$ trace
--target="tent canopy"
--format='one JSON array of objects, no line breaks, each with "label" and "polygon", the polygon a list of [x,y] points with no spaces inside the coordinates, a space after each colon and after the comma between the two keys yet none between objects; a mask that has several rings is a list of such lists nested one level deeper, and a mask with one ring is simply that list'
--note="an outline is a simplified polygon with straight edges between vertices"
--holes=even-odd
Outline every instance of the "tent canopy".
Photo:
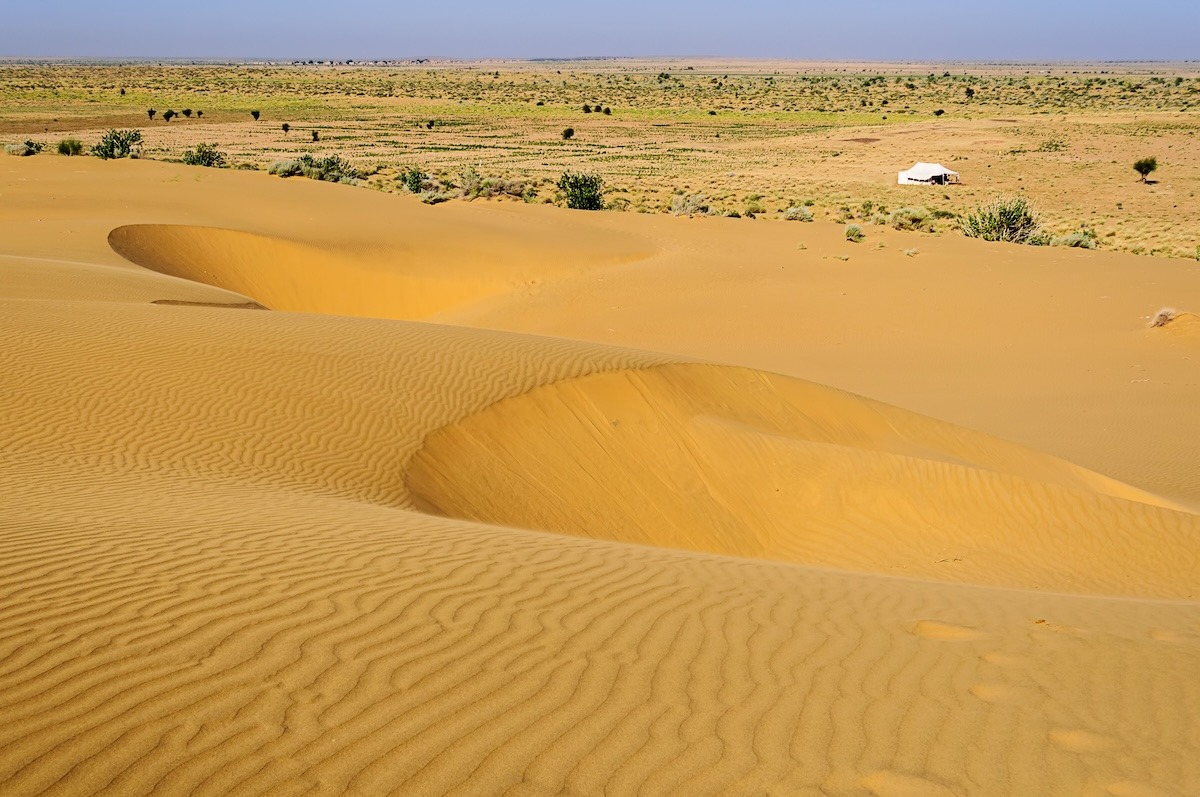
[{"label": "tent canopy", "polygon": [[942,184],[949,182],[958,182],[959,173],[950,170],[939,164],[919,162],[910,169],[899,173],[899,184],[927,184],[931,183]]}]

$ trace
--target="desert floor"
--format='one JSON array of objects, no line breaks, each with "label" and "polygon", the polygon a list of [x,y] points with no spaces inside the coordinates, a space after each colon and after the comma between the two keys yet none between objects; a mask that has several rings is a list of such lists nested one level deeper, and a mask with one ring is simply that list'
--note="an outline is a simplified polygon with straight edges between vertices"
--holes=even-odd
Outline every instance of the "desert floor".
[{"label": "desert floor", "polygon": [[[709,60],[639,61],[619,59],[576,62],[461,62],[406,64],[25,64],[0,62],[0,144],[34,141],[51,149],[68,136],[91,146],[107,128],[139,128],[146,158],[177,161],[197,143],[213,144],[237,167],[259,169],[304,155],[342,157],[363,172],[362,183],[380,191],[403,192],[403,172],[420,169],[436,183],[439,197],[478,196],[480,183],[495,183],[533,203],[561,202],[553,185],[565,169],[597,174],[605,180],[609,205],[632,212],[665,213],[685,207],[761,221],[780,219],[789,207],[808,206],[818,219],[888,226],[889,215],[906,206],[934,214],[923,227],[930,234],[957,236],[956,218],[999,196],[1024,196],[1038,209],[1049,232],[1060,237],[1085,230],[1101,249],[1167,257],[1200,258],[1200,63],[1035,65],[831,64]],[[897,173],[919,161],[939,162],[962,174],[962,185],[923,191],[897,185]],[[1141,183],[1131,164],[1151,155],[1160,163],[1149,184]]]},{"label": "desert floor", "polygon": [[[1193,259],[1001,244],[869,226],[863,243],[845,241],[843,226],[580,211],[513,202],[423,204],[412,196],[244,171],[45,155],[0,158],[0,782],[3,794],[376,794],[1189,795],[1200,789],[1200,263]],[[1148,323],[1165,304],[1181,310],[1165,327]]]}]

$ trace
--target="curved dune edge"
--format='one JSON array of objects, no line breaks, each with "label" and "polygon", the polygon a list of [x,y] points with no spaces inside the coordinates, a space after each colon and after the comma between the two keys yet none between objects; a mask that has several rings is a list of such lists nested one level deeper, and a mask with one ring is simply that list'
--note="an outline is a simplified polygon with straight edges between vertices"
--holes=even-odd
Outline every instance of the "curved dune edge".
[{"label": "curved dune edge", "polygon": [[[222,228],[163,224],[139,224],[117,227],[108,234],[108,245],[123,258],[150,270],[230,290],[278,310],[397,319],[423,319],[491,297],[499,296],[578,267],[565,240],[548,242],[518,236],[476,235],[439,239],[435,229],[386,246],[339,246],[327,243],[321,245]],[[645,258],[647,251],[637,240],[604,240],[585,230],[571,230],[569,237],[580,237],[579,246],[590,247],[585,259],[589,268]]]},{"label": "curved dune edge", "polygon": [[410,463],[404,480],[418,507],[450,517],[648,545],[961,582],[1070,592],[1186,598],[1198,586],[1190,551],[1200,533],[1200,518],[1171,502],[1058,459],[978,433],[823,386],[743,368],[695,364],[671,364],[584,376],[540,387],[432,433]]}]

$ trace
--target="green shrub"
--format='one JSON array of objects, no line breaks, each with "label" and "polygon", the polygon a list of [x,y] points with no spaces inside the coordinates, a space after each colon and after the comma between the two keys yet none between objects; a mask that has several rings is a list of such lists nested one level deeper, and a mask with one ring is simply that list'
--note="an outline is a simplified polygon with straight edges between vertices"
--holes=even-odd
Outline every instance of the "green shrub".
[{"label": "green shrub", "polygon": [[414,166],[400,173],[399,180],[410,193],[419,194],[424,191],[429,180],[429,176],[420,169]]},{"label": "green shrub", "polygon": [[129,157],[138,157],[142,140],[141,132],[137,130],[121,130],[111,129],[105,133],[100,142],[91,148],[91,154],[102,159],[113,159]]},{"label": "green shrub", "polygon": [[78,140],[73,138],[69,138],[60,141],[57,146],[57,150],[60,155],[71,156],[77,156],[83,153],[84,145]]},{"label": "green shrub", "polygon": [[226,161],[226,154],[216,149],[216,144],[198,143],[194,149],[185,151],[183,158],[183,162],[188,165],[218,168],[223,167]]},{"label": "green shrub", "polygon": [[854,224],[849,224],[845,230],[845,236],[848,241],[856,243],[860,242],[866,237],[860,225]]},{"label": "green shrub", "polygon": [[801,206],[788,207],[783,216],[784,220],[790,221],[813,222],[813,214],[807,207]]},{"label": "green shrub", "polygon": [[960,228],[965,236],[991,241],[999,241],[1032,245],[1046,245],[1049,241],[1049,236],[1042,230],[1037,215],[1025,198],[1021,197],[999,199],[979,208],[960,220]]},{"label": "green shrub", "polygon": [[557,182],[557,187],[565,197],[568,208],[583,210],[600,210],[604,208],[603,197],[603,191],[604,181],[599,175],[566,171]]}]

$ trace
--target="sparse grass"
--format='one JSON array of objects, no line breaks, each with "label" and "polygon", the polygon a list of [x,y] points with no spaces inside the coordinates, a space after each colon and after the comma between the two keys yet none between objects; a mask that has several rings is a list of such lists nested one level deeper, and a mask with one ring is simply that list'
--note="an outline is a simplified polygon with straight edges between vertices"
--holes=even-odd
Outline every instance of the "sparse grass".
[{"label": "sparse grass", "polygon": [[[293,147],[280,127],[285,119],[306,142],[316,131],[350,165],[413,162],[443,177],[451,197],[458,198],[457,176],[471,166],[492,178],[541,184],[566,170],[592,172],[630,188],[617,199],[642,212],[669,211],[674,192],[709,195],[715,213],[758,212],[741,198],[757,192],[772,211],[799,205],[795,198],[812,196],[820,203],[816,218],[838,219],[837,207],[854,209],[841,222],[889,224],[880,201],[901,209],[930,201],[883,182],[868,187],[844,176],[862,171],[868,151],[905,167],[908,156],[892,126],[932,133],[942,126],[933,111],[940,110],[982,144],[956,144],[965,183],[945,195],[946,213],[965,214],[994,193],[1021,192],[1040,208],[1044,225],[1060,236],[1084,218],[1097,229],[1106,249],[1176,256],[1194,251],[1200,208],[1190,195],[1200,175],[1200,143],[1195,120],[1200,113],[1200,80],[1191,66],[1181,82],[1117,65],[1056,67],[1041,75],[1001,66],[952,76],[939,70],[913,75],[894,65],[850,69],[792,64],[765,75],[759,63],[672,71],[660,82],[661,63],[618,61],[515,65],[496,74],[454,65],[169,65],[103,66],[0,64],[0,132],[13,141],[44,133],[93,141],[97,130],[142,126],[146,137],[143,156],[170,159],[203,140],[219,139],[233,162],[267,165]],[[1173,191],[1141,191],[1135,204],[1108,175],[1150,142],[1171,160]],[[185,113],[165,125],[160,111],[149,126],[146,108],[203,105],[205,124],[184,123]],[[798,137],[818,157],[813,170],[772,169],[795,151]],[[587,126],[566,146],[558,133],[583,119]],[[407,190],[399,180],[377,179],[370,184],[384,191]],[[1046,157],[998,157],[1012,147]],[[1120,201],[1126,206],[1106,219],[1094,214]],[[607,103],[618,110],[613,118],[595,114]],[[253,123],[250,109],[260,109],[265,125]],[[858,212],[867,198],[876,204],[868,214]],[[969,84],[978,91],[968,103],[963,88]],[[578,116],[586,100],[595,115]],[[787,219],[786,209],[769,217]]]},{"label": "sparse grass", "polygon": [[82,142],[74,138],[68,138],[60,141],[57,146],[57,151],[60,155],[69,156],[78,156],[82,154],[84,150],[84,146]]},{"label": "sparse grass", "polygon": [[856,224],[850,224],[845,229],[845,239],[853,243],[858,243],[865,239],[866,235],[860,225]]},{"label": "sparse grass", "polygon": [[1054,237],[1050,242],[1052,246],[1071,247],[1075,248],[1094,249],[1098,247],[1098,241],[1095,234],[1092,230],[1086,228],[1067,234],[1067,235]]}]

